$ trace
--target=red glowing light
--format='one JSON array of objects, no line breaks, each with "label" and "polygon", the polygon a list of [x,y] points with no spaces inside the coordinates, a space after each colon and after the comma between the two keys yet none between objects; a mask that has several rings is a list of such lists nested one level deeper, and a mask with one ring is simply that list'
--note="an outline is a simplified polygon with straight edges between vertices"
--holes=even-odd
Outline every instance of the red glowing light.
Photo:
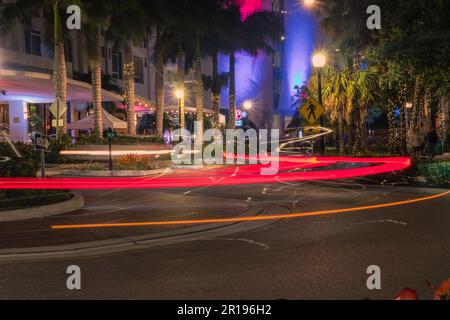
[{"label": "red glowing light", "polygon": [[[145,178],[50,178],[46,179],[32,178],[0,178],[0,189],[66,189],[79,190],[102,189],[119,189],[123,188],[136,189],[179,188],[187,188],[208,186],[212,185],[217,186],[251,184],[287,182],[344,179],[379,174],[406,169],[410,166],[410,159],[405,157],[387,158],[358,158],[336,157],[313,157],[281,156],[277,158],[268,156],[264,159],[278,162],[279,170],[275,175],[261,175],[261,168],[269,168],[269,165],[255,164],[236,166],[226,166],[214,170],[196,171],[189,173],[176,173],[151,179]],[[362,166],[346,169],[338,169],[318,170],[317,168],[333,165],[339,163],[361,164]],[[315,169],[310,171],[291,171],[296,169]]]}]

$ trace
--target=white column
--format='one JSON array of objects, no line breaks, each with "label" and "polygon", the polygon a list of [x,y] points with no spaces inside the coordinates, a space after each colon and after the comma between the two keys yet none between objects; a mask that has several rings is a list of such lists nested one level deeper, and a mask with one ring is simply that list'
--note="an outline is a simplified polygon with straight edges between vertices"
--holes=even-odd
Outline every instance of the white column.
[{"label": "white column", "polygon": [[271,128],[273,129],[277,129],[284,130],[284,118],[283,116],[278,114],[274,114],[273,117],[272,121],[272,125]]},{"label": "white column", "polygon": [[9,107],[9,116],[10,136],[12,141],[17,142],[22,142],[27,143],[29,142],[28,133],[28,115],[27,102],[22,100],[17,101],[8,101]]}]

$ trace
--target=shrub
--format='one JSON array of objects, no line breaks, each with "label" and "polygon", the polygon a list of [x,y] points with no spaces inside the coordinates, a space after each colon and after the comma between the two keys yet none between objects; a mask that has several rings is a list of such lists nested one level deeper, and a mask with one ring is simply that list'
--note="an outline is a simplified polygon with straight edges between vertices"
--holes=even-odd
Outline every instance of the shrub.
[{"label": "shrub", "polygon": [[156,168],[155,164],[151,162],[149,157],[135,154],[129,154],[127,155],[122,157],[117,160],[116,161],[114,165],[114,169],[119,170],[151,170]]},{"label": "shrub", "polygon": [[422,176],[426,177],[427,181],[431,183],[444,186],[448,186],[450,183],[450,162],[446,161],[447,162],[436,162],[424,163],[418,164],[419,171]]},{"label": "shrub", "polygon": [[[36,177],[40,167],[40,156],[39,152],[33,150],[33,146],[21,143],[15,143],[14,145],[21,155],[19,159],[9,144],[4,143],[0,143],[0,156],[9,157],[10,161],[0,162],[0,177]],[[32,207],[32,206],[49,204],[70,199],[72,196],[71,192],[58,190],[0,190],[0,209],[14,209]]]},{"label": "shrub", "polygon": [[124,136],[118,136],[113,142],[116,144],[127,143],[125,144],[132,143],[138,143],[136,144],[143,143],[162,144],[164,143],[164,139],[159,137],[153,136],[140,137]]},{"label": "shrub", "polygon": [[39,152],[33,151],[33,146],[21,143],[16,143],[14,144],[16,148],[19,152],[21,156],[19,159],[9,144],[5,143],[0,143],[0,156],[8,157],[12,160],[0,163],[0,177],[35,177],[39,169],[40,161],[40,157]]}]

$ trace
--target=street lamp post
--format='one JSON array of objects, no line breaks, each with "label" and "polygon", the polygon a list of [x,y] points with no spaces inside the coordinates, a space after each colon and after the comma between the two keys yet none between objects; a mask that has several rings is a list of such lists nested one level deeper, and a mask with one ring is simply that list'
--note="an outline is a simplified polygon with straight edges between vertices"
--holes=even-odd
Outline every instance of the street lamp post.
[{"label": "street lamp post", "polygon": [[411,143],[411,130],[410,115],[409,113],[413,106],[414,105],[410,102],[407,102],[405,105],[405,115],[406,135],[407,145],[409,146]]},{"label": "street lamp post", "polygon": [[[319,52],[314,55],[312,59],[313,65],[318,71],[318,100],[321,105],[323,105],[322,92],[322,72],[321,72],[326,63],[326,56],[322,53]],[[325,150],[325,143],[324,136],[322,136],[320,142],[321,146],[320,146],[322,151],[324,152]],[[323,127],[324,125],[324,121],[322,116],[320,119],[320,126]]]},{"label": "street lamp post", "polygon": [[184,97],[184,91],[180,89],[178,89],[175,91],[175,95],[178,101],[178,107],[179,119],[179,123],[180,129],[184,129],[184,115],[183,111],[181,107],[181,101]]}]

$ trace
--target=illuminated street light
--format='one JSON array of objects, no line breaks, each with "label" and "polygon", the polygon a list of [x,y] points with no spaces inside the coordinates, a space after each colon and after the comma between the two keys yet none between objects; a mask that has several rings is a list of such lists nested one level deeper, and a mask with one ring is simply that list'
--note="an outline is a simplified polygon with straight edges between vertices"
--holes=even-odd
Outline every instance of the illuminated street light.
[{"label": "illuminated street light", "polygon": [[182,99],[184,96],[184,91],[179,89],[178,88],[175,92],[175,95],[177,99]]},{"label": "illuminated street light", "polygon": [[325,54],[319,52],[315,54],[314,55],[312,59],[313,66],[317,68],[323,68],[325,65],[327,60]]},{"label": "illuminated street light", "polygon": [[246,110],[248,110],[252,108],[252,102],[248,100],[243,103],[243,108]]},{"label": "illuminated street light", "polygon": [[310,7],[314,5],[316,1],[314,0],[304,0],[304,5]]},{"label": "illuminated street light", "polygon": [[411,121],[410,110],[412,109],[413,105],[413,103],[411,102],[406,102],[405,107],[405,113],[406,131],[407,143],[410,144],[411,142],[411,137],[412,133],[411,126],[412,128]]},{"label": "illuminated street light", "polygon": [[[326,56],[323,52],[318,52],[313,56],[312,60],[313,66],[318,69],[318,96],[319,102],[322,106],[323,103],[322,94],[322,75],[321,71],[324,66],[325,66],[326,62]],[[325,152],[325,143],[324,136],[322,136],[320,142],[321,150]],[[324,125],[323,117],[320,118],[320,124],[322,128]]]}]

